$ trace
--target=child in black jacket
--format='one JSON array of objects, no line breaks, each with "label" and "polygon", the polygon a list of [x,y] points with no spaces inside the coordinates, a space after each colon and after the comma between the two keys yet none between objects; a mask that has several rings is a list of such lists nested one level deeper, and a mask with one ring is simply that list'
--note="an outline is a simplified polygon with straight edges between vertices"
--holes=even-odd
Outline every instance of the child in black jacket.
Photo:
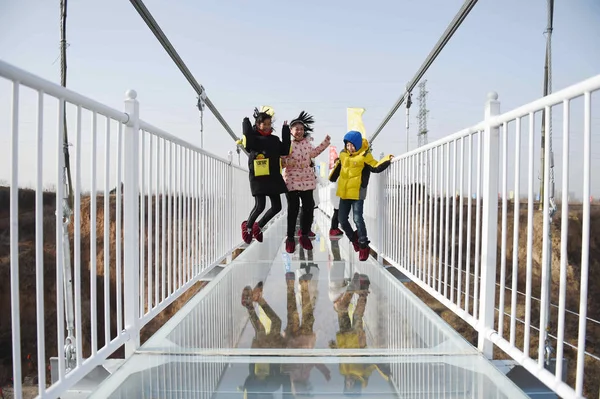
[{"label": "child in black jacket", "polygon": [[[255,109],[254,116],[255,122],[254,127],[246,116],[243,121],[243,137],[242,144],[249,153],[248,161],[250,188],[255,200],[255,205],[248,218],[241,226],[243,241],[250,244],[253,236],[260,243],[263,239],[263,228],[270,220],[280,212],[282,208],[280,195],[287,192],[287,188],[281,173],[281,156],[289,155],[291,147],[290,128],[285,121],[282,131],[282,140],[272,134],[272,114]],[[257,223],[256,221],[265,208],[267,195],[271,203],[271,207]]]}]

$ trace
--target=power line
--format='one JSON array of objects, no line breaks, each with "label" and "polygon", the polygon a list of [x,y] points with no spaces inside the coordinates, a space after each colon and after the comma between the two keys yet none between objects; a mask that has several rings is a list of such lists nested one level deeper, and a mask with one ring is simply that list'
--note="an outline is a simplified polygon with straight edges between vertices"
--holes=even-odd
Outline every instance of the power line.
[{"label": "power line", "polygon": [[397,101],[379,126],[369,140],[370,143],[372,143],[403,103],[408,95],[408,93],[411,93],[425,73],[459,27],[477,2],[477,0],[466,0],[457,14],[446,29],[443,34],[427,57],[426,59],[408,85],[404,93]]},{"label": "power line", "polygon": [[[239,138],[227,123],[216,107],[208,97],[203,86],[199,84],[187,67],[166,36],[156,21],[145,6],[141,0],[130,0],[131,3],[168,54],[198,95],[199,99],[204,103],[232,138],[237,142]],[[245,152],[245,149],[241,149]]]}]

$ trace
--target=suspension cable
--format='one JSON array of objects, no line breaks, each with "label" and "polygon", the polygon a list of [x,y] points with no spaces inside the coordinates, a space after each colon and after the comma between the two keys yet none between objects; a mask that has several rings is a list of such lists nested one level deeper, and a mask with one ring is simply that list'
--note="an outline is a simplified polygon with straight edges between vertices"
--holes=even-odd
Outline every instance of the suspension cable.
[{"label": "suspension cable", "polygon": [[[212,102],[206,94],[204,87],[198,83],[170,42],[158,24],[144,4],[141,0],[130,0],[131,3],[155,36],[169,55],[173,61],[204,103],[213,114],[230,136],[237,142],[239,139]],[[245,149],[241,149],[246,153]]]},{"label": "suspension cable", "polygon": [[371,144],[390,120],[406,99],[409,93],[411,93],[433,62],[441,52],[442,50],[473,8],[477,2],[477,0],[466,0],[454,18],[444,32],[415,75],[406,88],[404,93],[396,102],[369,140]]}]

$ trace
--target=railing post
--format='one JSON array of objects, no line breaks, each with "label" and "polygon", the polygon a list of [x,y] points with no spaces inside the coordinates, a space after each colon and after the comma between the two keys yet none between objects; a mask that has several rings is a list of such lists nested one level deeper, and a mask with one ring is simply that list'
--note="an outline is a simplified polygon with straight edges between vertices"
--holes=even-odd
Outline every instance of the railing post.
[{"label": "railing post", "polygon": [[125,112],[129,117],[124,130],[124,162],[123,166],[124,176],[123,192],[124,210],[124,226],[123,230],[124,240],[124,306],[125,330],[129,335],[129,339],[125,345],[125,354],[126,358],[132,355],[140,345],[139,286],[139,258],[140,210],[139,183],[138,179],[139,167],[138,159],[139,145],[139,104],[136,99],[137,93],[133,90],[126,91]]},{"label": "railing post", "polygon": [[[385,194],[385,188],[387,180],[387,170],[377,175],[377,192],[376,203],[378,204],[376,210],[377,236],[377,246],[378,250],[377,259],[379,263],[383,264],[383,258],[385,246],[385,240],[384,233],[386,216],[387,202]],[[383,159],[383,156],[379,157]]]},{"label": "railing post", "polygon": [[[226,209],[228,209],[228,214],[230,219],[226,225],[228,230],[227,234],[228,238],[228,248],[233,248],[237,242],[236,240],[239,236],[235,235],[238,231],[234,229],[232,232],[231,226],[235,226],[236,222],[235,218],[236,212],[234,209],[235,205],[233,200],[235,188],[234,180],[235,178],[235,171],[233,165],[233,151],[229,151],[227,159],[229,161],[227,178],[228,180],[228,193],[226,197]],[[231,254],[228,257],[227,263],[230,263],[231,259]]]},{"label": "railing post", "polygon": [[483,331],[494,328],[495,313],[494,309],[495,303],[495,292],[497,245],[498,198],[499,154],[499,127],[490,125],[490,119],[500,113],[500,104],[497,93],[491,91],[488,95],[485,110],[485,118],[486,124],[484,134],[484,144],[482,156],[484,160],[483,171],[483,187],[482,198],[483,202],[482,223],[481,257],[480,318],[478,325],[478,349],[490,360],[493,356],[493,343],[486,339]]}]

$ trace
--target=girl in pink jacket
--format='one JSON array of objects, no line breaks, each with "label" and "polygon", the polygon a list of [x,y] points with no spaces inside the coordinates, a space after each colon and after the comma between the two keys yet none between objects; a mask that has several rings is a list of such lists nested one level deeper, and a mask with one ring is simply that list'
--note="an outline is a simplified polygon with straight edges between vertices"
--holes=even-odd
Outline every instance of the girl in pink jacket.
[{"label": "girl in pink jacket", "polygon": [[313,167],[311,167],[311,159],[315,158],[325,150],[330,145],[330,135],[326,136],[323,142],[316,149],[306,138],[307,134],[313,131],[314,118],[303,110],[298,117],[290,122],[290,126],[292,138],[292,150],[288,156],[282,157],[283,177],[288,190],[287,197],[288,206],[286,251],[292,254],[295,250],[295,228],[300,206],[300,200],[302,204],[302,218],[300,222],[300,245],[307,250],[312,250],[312,244],[308,235],[313,221],[314,205],[313,192],[316,188],[316,178]]}]

